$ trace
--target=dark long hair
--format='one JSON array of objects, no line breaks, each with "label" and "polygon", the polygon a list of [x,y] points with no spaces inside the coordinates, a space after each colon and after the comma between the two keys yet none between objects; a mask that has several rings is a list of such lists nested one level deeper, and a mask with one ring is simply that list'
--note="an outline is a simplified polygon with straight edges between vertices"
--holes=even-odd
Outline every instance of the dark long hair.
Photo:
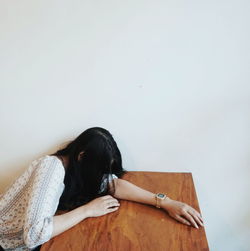
[{"label": "dark long hair", "polygon": [[[65,188],[59,202],[58,209],[65,210],[70,210],[86,203],[93,199],[106,194],[110,194],[114,193],[114,181],[112,186],[108,185],[108,182],[102,182],[105,178],[110,179],[114,173],[117,177],[121,177],[125,171],[122,167],[122,160],[120,152],[115,141],[109,131],[99,127],[95,127],[86,130],[64,148],[52,154],[56,156],[68,156],[68,165],[66,169],[64,181]],[[82,156],[79,160],[79,154],[83,152]],[[102,185],[102,190],[100,193],[101,183]]]}]

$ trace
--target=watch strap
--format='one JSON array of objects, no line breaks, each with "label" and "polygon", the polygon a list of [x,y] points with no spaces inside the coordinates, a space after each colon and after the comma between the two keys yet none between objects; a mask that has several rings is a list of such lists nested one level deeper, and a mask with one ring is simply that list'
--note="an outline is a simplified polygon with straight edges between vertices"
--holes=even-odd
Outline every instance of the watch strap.
[{"label": "watch strap", "polygon": [[155,196],[156,202],[156,206],[157,208],[161,208],[161,202],[168,197],[166,196],[168,195],[161,193],[156,193]]}]

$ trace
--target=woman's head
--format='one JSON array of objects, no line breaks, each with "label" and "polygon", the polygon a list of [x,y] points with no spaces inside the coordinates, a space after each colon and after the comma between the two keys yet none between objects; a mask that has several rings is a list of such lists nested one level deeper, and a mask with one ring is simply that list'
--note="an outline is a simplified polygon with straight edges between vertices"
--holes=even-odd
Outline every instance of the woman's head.
[{"label": "woman's head", "polygon": [[107,184],[103,189],[102,193],[100,193],[100,189],[102,182],[105,177],[109,177],[109,175],[114,174],[119,177],[124,173],[122,166],[122,160],[120,152],[115,141],[110,133],[104,129],[99,127],[95,127],[86,130],[64,148],[56,152],[55,155],[59,156],[60,155],[68,157],[68,165],[66,169],[65,177],[64,181],[65,189],[61,197],[59,204],[59,208],[64,209],[71,209],[83,204],[97,197],[111,192]]}]

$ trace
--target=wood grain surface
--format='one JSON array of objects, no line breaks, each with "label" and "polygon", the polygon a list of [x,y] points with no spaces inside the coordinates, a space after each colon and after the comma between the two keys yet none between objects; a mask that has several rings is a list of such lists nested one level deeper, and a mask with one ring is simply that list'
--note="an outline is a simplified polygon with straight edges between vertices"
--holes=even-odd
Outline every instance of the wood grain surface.
[{"label": "wood grain surface", "polygon": [[[167,213],[160,209],[154,207],[127,201],[120,201],[121,205],[119,210],[113,213],[103,216],[95,218],[88,218],[69,230],[55,237],[43,245],[40,251],[122,251],[205,251],[209,250],[204,228],[197,229],[182,224],[169,217]],[[167,194],[170,198],[184,202],[190,205],[200,211],[191,173],[171,173],[149,172],[127,172],[123,178],[143,188],[151,191],[155,193],[159,192]]]}]

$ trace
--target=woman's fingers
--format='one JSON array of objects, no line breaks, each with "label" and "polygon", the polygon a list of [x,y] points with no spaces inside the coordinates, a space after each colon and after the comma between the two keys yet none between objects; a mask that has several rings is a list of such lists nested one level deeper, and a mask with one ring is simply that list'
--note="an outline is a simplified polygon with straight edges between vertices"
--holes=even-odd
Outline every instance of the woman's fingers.
[{"label": "woman's fingers", "polygon": [[199,228],[196,222],[192,216],[186,212],[187,213],[183,214],[183,218],[184,216],[195,228]]},{"label": "woman's fingers", "polygon": [[106,200],[106,203],[119,203],[118,200],[114,199],[109,199],[111,200]]},{"label": "woman's fingers", "polygon": [[[198,211],[195,210],[195,209],[188,205],[182,202],[172,200],[168,200],[163,203],[163,209],[164,209],[168,212],[170,216],[183,223],[191,226],[191,225],[197,228],[199,228],[199,226],[203,226],[203,220],[201,216]],[[189,224],[187,223],[188,221],[189,223]]]},{"label": "woman's fingers", "polygon": [[182,223],[190,226],[192,224],[187,220],[185,219],[181,216],[177,215],[176,214],[175,219]]},{"label": "woman's fingers", "polygon": [[203,226],[204,226],[203,223],[202,217],[201,216],[199,212],[192,208],[191,207],[188,211],[187,209],[187,213],[189,213],[194,219],[198,225]]},{"label": "woman's fingers", "polygon": [[107,208],[107,213],[110,213],[115,211],[119,209],[119,205],[118,207],[115,207]]},{"label": "woman's fingers", "polygon": [[198,217],[202,223],[203,225],[204,223],[202,217],[199,213],[198,216]]},{"label": "woman's fingers", "polygon": [[114,201],[118,203],[118,200],[113,197],[109,195],[106,196],[105,197],[104,195],[103,200],[108,203],[110,202],[114,202]]},{"label": "woman's fingers", "polygon": [[116,199],[111,196],[104,196],[107,198],[104,198],[104,202],[106,207],[108,208],[113,207],[119,207],[120,205],[120,204],[117,199]]},{"label": "woman's fingers", "polygon": [[197,224],[203,227],[204,226],[202,221],[199,216],[199,214],[197,214],[194,212],[195,213],[189,212],[188,213],[195,219],[196,223],[199,223]]},{"label": "woman's fingers", "polygon": [[108,202],[107,205],[108,209],[110,207],[119,207],[120,205],[118,202],[114,201],[110,202]]},{"label": "woman's fingers", "polygon": [[113,199],[115,198],[110,195],[106,195],[101,197],[105,200],[109,199]]}]

